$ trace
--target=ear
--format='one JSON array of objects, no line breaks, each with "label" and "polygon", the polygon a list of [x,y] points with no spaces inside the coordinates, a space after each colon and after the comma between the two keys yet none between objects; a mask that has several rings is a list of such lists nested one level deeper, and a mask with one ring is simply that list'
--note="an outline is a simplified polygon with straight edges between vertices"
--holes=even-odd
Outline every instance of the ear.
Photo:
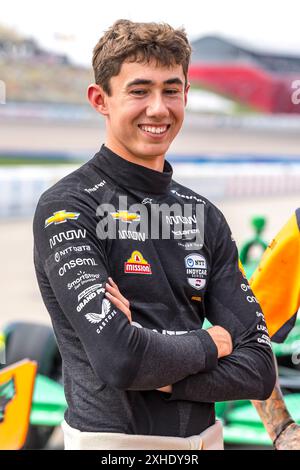
[{"label": "ear", "polygon": [[87,96],[90,103],[93,108],[98,112],[104,115],[108,114],[107,102],[106,97],[107,96],[103,89],[100,85],[94,84],[92,84],[88,86],[87,92]]},{"label": "ear", "polygon": [[190,83],[188,82],[184,91],[184,104],[186,107],[187,103],[187,100],[188,92],[190,88]]}]

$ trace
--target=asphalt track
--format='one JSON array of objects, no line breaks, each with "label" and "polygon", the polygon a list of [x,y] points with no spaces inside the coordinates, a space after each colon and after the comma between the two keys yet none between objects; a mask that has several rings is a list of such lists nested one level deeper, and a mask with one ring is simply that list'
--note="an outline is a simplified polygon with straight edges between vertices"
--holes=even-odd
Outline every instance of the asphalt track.
[{"label": "asphalt track", "polygon": [[[259,123],[255,129],[220,127],[197,125],[197,120],[188,114],[185,124],[170,148],[170,152],[174,154],[196,155],[208,153],[253,153],[283,155],[300,155],[300,130],[276,129],[259,129]],[[72,152],[90,156],[98,150],[100,143],[104,142],[104,128],[102,119],[87,122],[46,121],[27,118],[15,120],[11,119],[0,119],[0,152],[7,151],[37,151]]]}]

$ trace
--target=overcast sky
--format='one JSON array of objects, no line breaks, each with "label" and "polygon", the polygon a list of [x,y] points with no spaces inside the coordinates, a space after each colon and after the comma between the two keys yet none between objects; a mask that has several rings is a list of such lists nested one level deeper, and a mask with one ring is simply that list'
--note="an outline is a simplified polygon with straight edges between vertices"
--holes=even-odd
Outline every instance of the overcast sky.
[{"label": "overcast sky", "polygon": [[1,5],[0,22],[5,25],[15,27],[18,31],[37,38],[42,46],[61,52],[66,52],[75,62],[90,65],[93,47],[103,32],[118,18],[125,18],[137,21],[162,21],[167,22],[176,27],[184,26],[190,39],[209,33],[223,34],[229,37],[243,40],[256,45],[264,46],[272,50],[291,52],[300,55],[300,0],[279,0],[275,1],[267,0],[181,0],[152,0],[148,1],[136,0],[59,0],[3,0]]}]

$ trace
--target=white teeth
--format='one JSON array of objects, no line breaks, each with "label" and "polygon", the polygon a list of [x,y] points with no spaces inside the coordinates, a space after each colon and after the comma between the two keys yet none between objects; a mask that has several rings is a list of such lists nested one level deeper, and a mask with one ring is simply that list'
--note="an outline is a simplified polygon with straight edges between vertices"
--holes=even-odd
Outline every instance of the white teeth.
[{"label": "white teeth", "polygon": [[165,132],[167,128],[167,126],[160,127],[142,126],[141,125],[141,129],[147,132],[158,134]]}]

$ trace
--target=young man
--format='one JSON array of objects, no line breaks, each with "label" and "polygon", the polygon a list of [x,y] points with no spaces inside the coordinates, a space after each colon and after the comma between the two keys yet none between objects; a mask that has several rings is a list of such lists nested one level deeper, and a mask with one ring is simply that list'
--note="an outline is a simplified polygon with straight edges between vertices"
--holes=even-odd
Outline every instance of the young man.
[{"label": "young man", "polygon": [[[182,125],[188,90],[187,75],[191,49],[184,31],[165,24],[141,23],[119,20],[100,39],[94,50],[93,64],[96,83],[88,88],[89,101],[106,121],[106,141],[98,153],[86,164],[60,181],[42,195],[34,219],[35,263],[39,286],[51,319],[62,357],[65,394],[68,404],[63,425],[66,449],[172,449],[223,448],[219,423],[215,424],[214,402],[246,398],[264,400],[271,394],[275,381],[274,363],[268,335],[260,308],[239,268],[237,249],[222,213],[206,199],[172,180],[172,167],[165,159],[165,154]],[[207,331],[200,328],[206,316],[214,326]],[[109,289],[108,277],[115,281]]]}]

